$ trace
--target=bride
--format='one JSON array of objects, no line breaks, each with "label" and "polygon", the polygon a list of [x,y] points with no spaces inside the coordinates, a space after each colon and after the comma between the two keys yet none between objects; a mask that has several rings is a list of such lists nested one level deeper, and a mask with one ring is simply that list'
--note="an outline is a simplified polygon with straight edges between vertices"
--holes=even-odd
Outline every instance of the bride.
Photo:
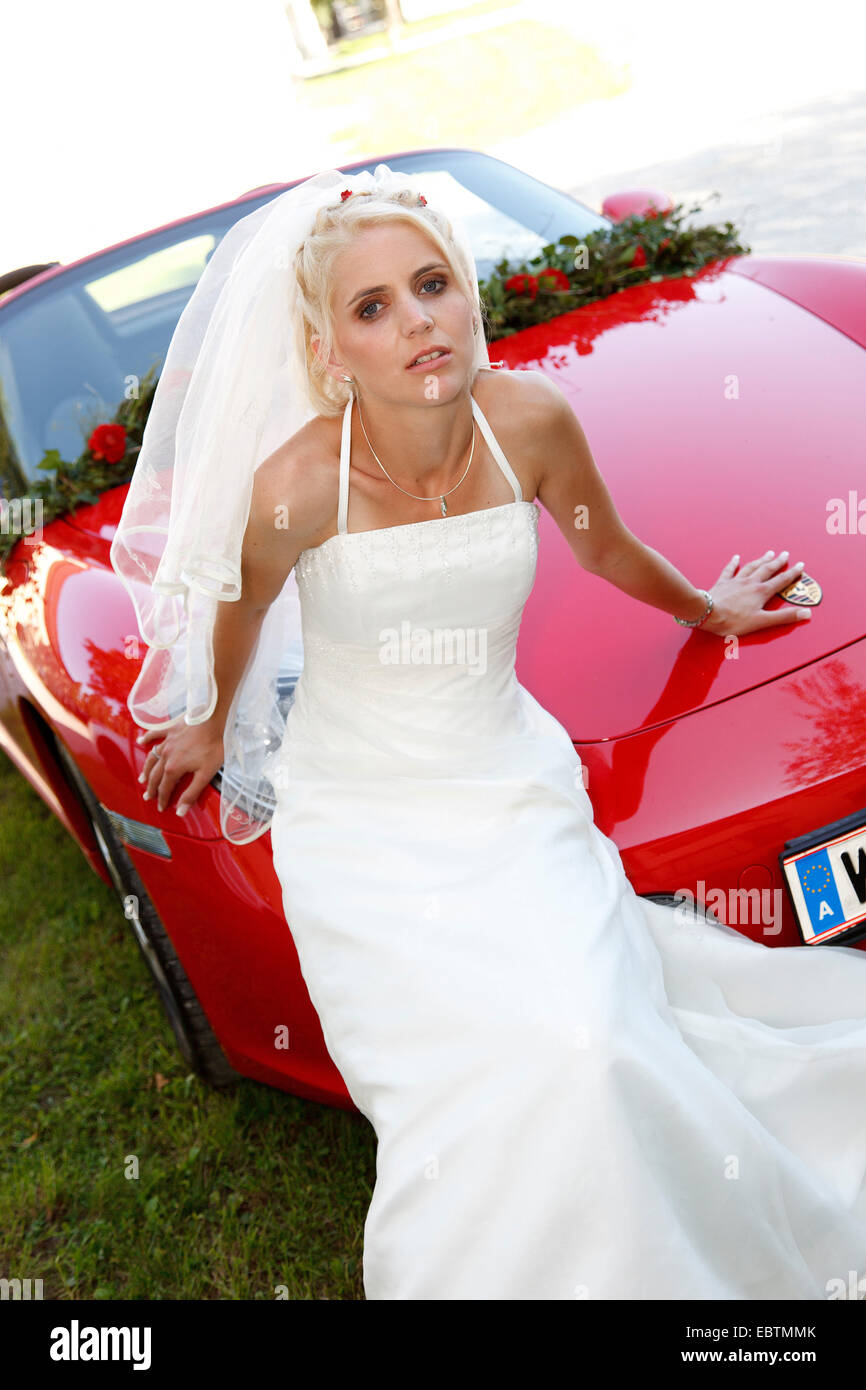
[{"label": "bride", "polygon": [[[566,397],[542,374],[491,371],[474,268],[462,230],[383,164],[373,176],[317,175],[316,200],[306,204],[287,265],[295,359],[309,403],[304,424],[248,461],[246,507],[232,500],[230,462],[205,490],[177,465],[165,592],[195,598],[195,561],[210,540],[214,575],[224,512],[239,517],[234,571],[213,603],[211,683],[180,724],[154,715],[168,676],[137,683],[129,704],[144,729],[143,795],[164,811],[187,774],[175,808],[185,814],[253,725],[238,694],[267,657],[275,669],[287,628],[267,624],[296,581],[305,659],[276,753],[250,737],[246,765],[266,774],[276,802],[269,828],[286,918],[329,1052],[377,1138],[376,1182],[365,1225],[364,1284],[366,1299],[820,1299],[849,1296],[849,1271],[866,1272],[866,957],[854,948],[767,948],[720,924],[636,896],[613,843],[597,827],[570,736],[516,679],[514,659],[521,615],[535,579],[538,503],[556,519],[580,566],[684,624],[726,637],[809,618],[803,609],[764,607],[803,570],[785,551],[729,561],[705,591],[632,533],[618,513]],[[210,425],[211,466],[239,409],[212,367],[224,429]],[[186,649],[138,619],[160,659],[194,650],[193,605]],[[111,556],[118,572],[135,508],[136,473]],[[236,304],[254,240],[219,283]],[[285,299],[261,298],[284,336]],[[175,435],[192,456],[188,406]],[[204,421],[206,394],[194,398],[195,371],[188,397]],[[245,342],[260,347],[250,311]],[[297,217],[298,188],[283,196]],[[230,344],[240,374],[243,342]]]}]

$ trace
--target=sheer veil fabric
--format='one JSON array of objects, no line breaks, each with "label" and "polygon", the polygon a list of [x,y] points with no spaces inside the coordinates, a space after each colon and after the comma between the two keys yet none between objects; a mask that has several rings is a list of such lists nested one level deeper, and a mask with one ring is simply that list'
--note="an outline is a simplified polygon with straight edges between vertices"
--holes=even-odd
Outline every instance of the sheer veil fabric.
[{"label": "sheer veil fabric", "polygon": [[[169,345],[144,432],[141,451],[110,552],[111,564],[129,593],[147,650],[127,702],[135,722],[143,728],[163,730],[183,720],[190,726],[210,719],[217,701],[212,631],[219,603],[236,601],[241,595],[241,555],[256,467],[318,412],[309,393],[294,269],[295,252],[310,232],[318,209],[339,203],[341,192],[418,190],[414,180],[380,162],[373,173],[346,174],[333,167],[306,180],[236,222],[219,242],[181,315]],[[255,649],[233,699],[225,727],[220,816],[222,835],[235,844],[249,843],[269,829],[276,795],[268,772],[281,745],[304,658],[297,584],[293,572],[266,614]],[[464,256],[477,302],[478,286],[474,257],[465,229],[444,207]],[[476,335],[475,367],[489,363],[483,333]]]}]

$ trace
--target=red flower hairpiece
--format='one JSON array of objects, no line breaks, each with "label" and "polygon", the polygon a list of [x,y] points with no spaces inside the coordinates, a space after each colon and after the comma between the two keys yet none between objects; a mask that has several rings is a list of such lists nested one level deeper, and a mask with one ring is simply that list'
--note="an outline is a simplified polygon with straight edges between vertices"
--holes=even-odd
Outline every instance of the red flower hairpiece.
[{"label": "red flower hairpiece", "polygon": [[[346,189],[341,192],[341,201],[345,201],[352,196],[352,190]],[[426,198],[422,194],[418,194],[418,203],[426,206],[427,202]]]}]

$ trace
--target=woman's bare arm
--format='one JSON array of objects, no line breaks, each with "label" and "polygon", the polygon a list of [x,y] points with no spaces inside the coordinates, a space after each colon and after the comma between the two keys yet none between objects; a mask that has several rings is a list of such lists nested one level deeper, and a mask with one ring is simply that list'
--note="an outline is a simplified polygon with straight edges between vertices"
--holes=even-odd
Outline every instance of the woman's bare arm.
[{"label": "woman's bare arm", "polygon": [[214,674],[219,694],[212,719],[214,726],[223,730],[234,694],[244,674],[257,641],[266,612],[279,595],[301,552],[315,540],[336,508],[336,483],[315,455],[316,441],[305,428],[265,459],[255,472],[249,516],[242,545],[240,599],[219,604],[213,632]]},{"label": "woman's bare arm", "polygon": [[[635,536],[623,522],[596,464],[582,428],[563,392],[542,373],[530,372],[523,379],[530,382],[527,394],[528,429],[537,449],[543,440],[538,498],[555,519],[580,565],[640,601],[687,620],[697,620],[707,607],[702,592],[667,559]],[[768,613],[763,606],[773,595],[801,576],[803,562],[789,567],[787,551],[776,557],[772,551],[745,564],[737,573],[739,556],[730,559],[711,588],[714,609],[702,628],[722,636],[739,635],[761,628],[795,622],[808,617],[808,610],[787,607]]]},{"label": "woman's bare arm", "polygon": [[254,475],[250,511],[242,544],[240,598],[217,604],[213,633],[214,675],[218,695],[212,716],[198,724],[179,723],[164,730],[145,730],[137,740],[140,746],[151,745],[140,779],[147,783],[144,798],[156,797],[160,812],[168,805],[177,782],[189,772],[193,777],[179,799],[177,810],[182,816],[197,799],[223,762],[225,726],[234,695],[245,673],[269,606],[279,595],[299,555],[327,528],[336,510],[336,474],[306,427],[261,464]]}]

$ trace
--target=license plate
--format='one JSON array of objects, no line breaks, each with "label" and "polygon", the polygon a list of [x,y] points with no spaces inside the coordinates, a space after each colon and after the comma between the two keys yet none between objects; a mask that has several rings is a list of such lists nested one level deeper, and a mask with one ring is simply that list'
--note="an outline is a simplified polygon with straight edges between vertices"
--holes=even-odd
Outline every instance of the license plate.
[{"label": "license plate", "polygon": [[799,931],[804,945],[849,942],[866,937],[866,808],[836,822],[823,826],[808,834],[786,842],[779,856],[779,862],[788,887]]}]

